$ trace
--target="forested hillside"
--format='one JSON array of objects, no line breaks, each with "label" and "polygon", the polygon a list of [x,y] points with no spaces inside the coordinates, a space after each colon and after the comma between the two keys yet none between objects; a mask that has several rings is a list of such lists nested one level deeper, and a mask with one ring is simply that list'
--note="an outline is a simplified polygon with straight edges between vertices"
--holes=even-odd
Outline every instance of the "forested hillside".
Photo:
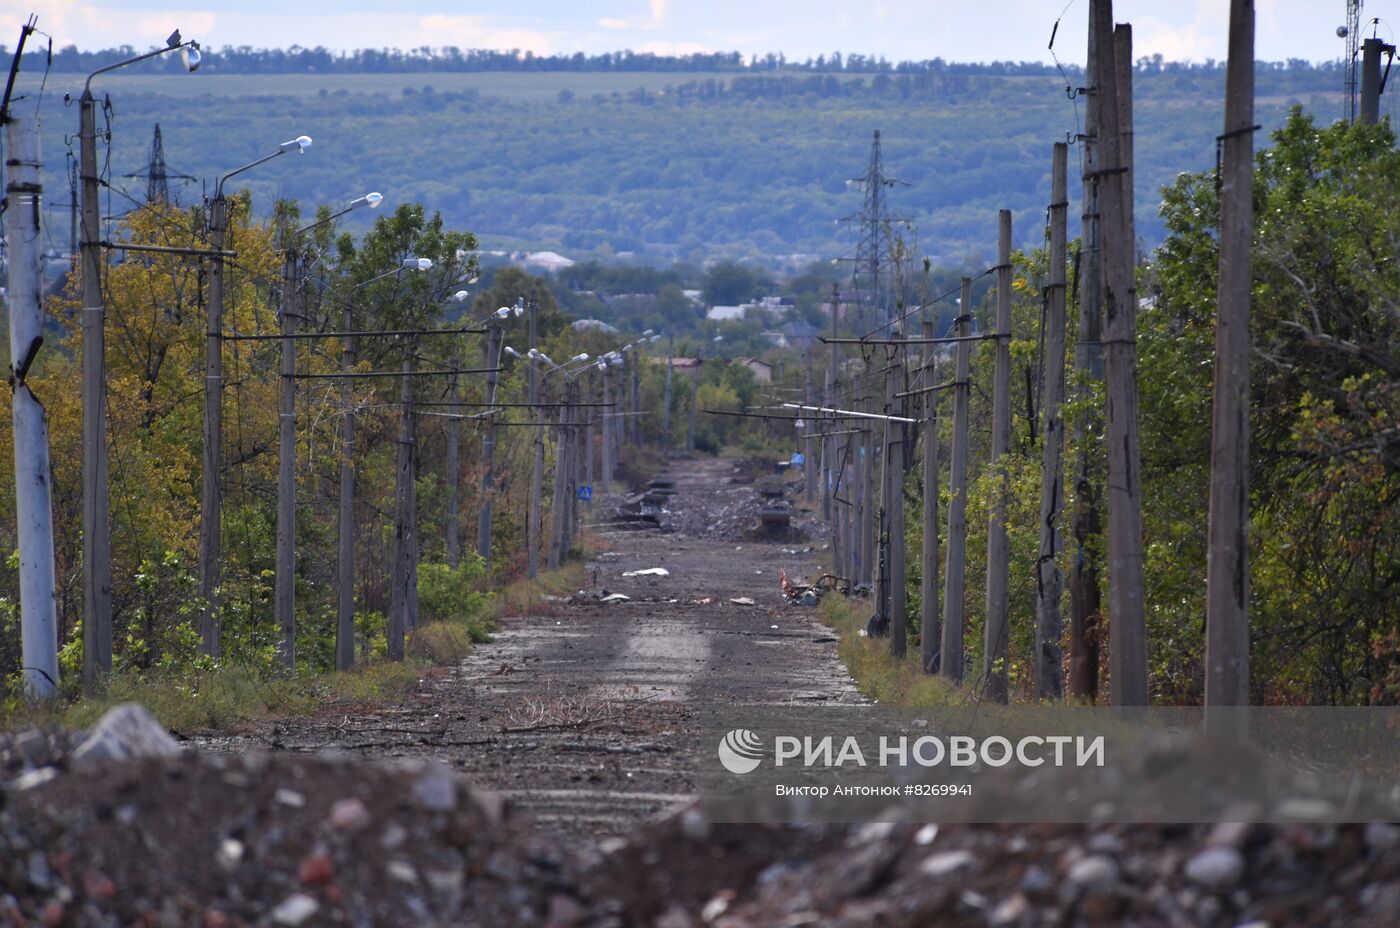
[{"label": "forested hillside", "polygon": [[[1042,234],[1050,139],[1077,133],[1083,105],[1064,92],[1083,78],[1042,66],[923,64],[893,67],[847,59],[838,71],[676,59],[677,66],[623,71],[623,63],[573,70],[448,68],[441,63],[393,72],[341,63],[328,72],[266,73],[277,68],[254,55],[223,71],[213,53],[200,73],[100,77],[95,86],[110,97],[112,212],[121,213],[142,197],[144,169],[153,123],[161,122],[169,170],[207,180],[302,132],[316,139],[310,153],[247,181],[259,203],[283,193],[309,203],[333,202],[378,188],[395,202],[419,201],[480,236],[483,248],[549,247],[575,258],[634,252],[651,261],[848,254],[855,232],[841,220],[859,209],[861,197],[845,181],[865,171],[872,131],[882,130],[887,171],[906,183],[891,190],[892,212],[913,222],[904,237],[942,266],[984,260],[992,247],[995,210],[1008,205],[1016,212],[1018,244],[1037,244]],[[1137,70],[1137,209],[1141,244],[1150,249],[1161,241],[1160,191],[1181,172],[1209,169],[1219,128],[1223,71],[1215,65],[1184,66],[1143,59]],[[1258,120],[1267,131],[1280,125],[1289,105],[1301,104],[1325,124],[1340,113],[1341,79],[1334,67],[1260,64]],[[43,105],[52,243],[62,251],[67,237],[64,154],[76,130],[76,109],[63,105],[63,92],[81,93],[82,76],[56,70],[48,74]],[[21,88],[35,92],[42,70],[28,64]],[[175,187],[182,203],[198,199],[199,184]],[[92,63],[59,55],[54,68]],[[263,144],[238,128],[256,124]]]}]

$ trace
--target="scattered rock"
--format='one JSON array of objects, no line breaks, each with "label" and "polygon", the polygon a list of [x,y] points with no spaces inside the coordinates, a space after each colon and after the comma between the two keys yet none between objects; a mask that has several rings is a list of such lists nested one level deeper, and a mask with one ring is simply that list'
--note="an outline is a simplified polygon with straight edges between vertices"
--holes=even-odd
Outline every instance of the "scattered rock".
[{"label": "scattered rock", "polygon": [[167,757],[181,753],[182,749],[169,732],[154,719],[146,709],[134,702],[113,707],[104,714],[86,738],[75,750],[73,756],[75,762],[94,762]]},{"label": "scattered rock", "polygon": [[1400,826],[1387,823],[1373,823],[1366,824],[1364,832],[1364,840],[1367,847],[1377,851],[1387,851],[1400,846]]},{"label": "scattered rock", "polygon": [[456,806],[457,798],[456,794],[457,786],[456,777],[446,765],[436,760],[429,763],[424,771],[413,783],[412,796],[419,807],[431,811],[444,812],[452,810]]},{"label": "scattered rock", "polygon": [[306,803],[306,799],[304,795],[297,791],[285,788],[279,788],[274,795],[274,801],[282,805],[297,809],[304,807]]},{"label": "scattered rock", "polygon": [[1187,861],[1184,870],[1186,877],[1198,885],[1215,892],[1220,892],[1228,890],[1236,885],[1244,875],[1245,861],[1239,851],[1228,847],[1211,847],[1197,853]]},{"label": "scattered rock", "polygon": [[295,893],[284,900],[274,908],[271,914],[274,923],[291,928],[305,924],[319,911],[320,905],[314,897],[303,893]]},{"label": "scattered rock", "polygon": [[303,858],[298,868],[298,880],[305,885],[318,885],[330,882],[334,874],[334,867],[330,858],[324,853],[314,853]]},{"label": "scattered rock", "polygon": [[1091,855],[1078,860],[1068,870],[1067,877],[1072,883],[1082,887],[1097,889],[1112,885],[1119,878],[1119,865],[1111,858],[1101,855]]},{"label": "scattered rock", "polygon": [[978,863],[976,857],[969,851],[961,850],[932,854],[920,864],[920,871],[925,875],[939,878],[953,875],[962,871],[975,869]]},{"label": "scattered rock", "polygon": [[356,832],[367,826],[371,819],[369,811],[361,800],[353,798],[339,800],[333,804],[328,820],[338,830],[346,832]]}]

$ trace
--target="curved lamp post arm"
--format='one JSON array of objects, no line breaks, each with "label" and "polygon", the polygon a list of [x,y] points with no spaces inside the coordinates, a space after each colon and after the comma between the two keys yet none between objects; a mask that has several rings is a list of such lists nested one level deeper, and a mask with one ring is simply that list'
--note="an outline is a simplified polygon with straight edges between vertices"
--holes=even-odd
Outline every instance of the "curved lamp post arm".
[{"label": "curved lamp post arm", "polygon": [[297,230],[296,235],[300,236],[315,229],[332,222],[363,206],[373,209],[377,208],[383,200],[382,194],[374,191],[352,201],[349,205],[337,212]]},{"label": "curved lamp post arm", "polygon": [[[102,74],[145,60],[184,48],[192,49],[191,65],[188,69],[192,71],[199,65],[199,42],[192,40],[179,41],[164,48],[158,49],[99,68],[87,76],[84,87],[84,96],[91,93],[90,86],[93,79]],[[178,39],[178,30],[174,37]]]},{"label": "curved lamp post arm", "polygon": [[308,136],[303,135],[291,140],[280,144],[278,150],[246,164],[218,178],[216,184],[214,198],[219,199],[223,194],[223,185],[231,178],[274,159],[291,151],[302,153],[312,145],[312,139]]}]

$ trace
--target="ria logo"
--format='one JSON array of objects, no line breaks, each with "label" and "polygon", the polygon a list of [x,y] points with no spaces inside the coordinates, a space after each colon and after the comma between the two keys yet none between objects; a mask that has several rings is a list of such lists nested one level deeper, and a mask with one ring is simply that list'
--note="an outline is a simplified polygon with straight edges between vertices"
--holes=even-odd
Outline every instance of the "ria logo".
[{"label": "ria logo", "polygon": [[718,750],[719,759],[724,768],[731,773],[741,775],[750,773],[761,764],[763,753],[763,742],[757,735],[747,729],[735,729],[727,733],[721,740]]}]

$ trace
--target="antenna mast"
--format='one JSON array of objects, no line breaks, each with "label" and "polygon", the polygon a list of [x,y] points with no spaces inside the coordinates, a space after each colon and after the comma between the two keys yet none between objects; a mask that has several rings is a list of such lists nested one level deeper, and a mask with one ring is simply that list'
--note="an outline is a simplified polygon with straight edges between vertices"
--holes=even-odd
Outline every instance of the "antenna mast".
[{"label": "antenna mast", "polygon": [[1360,55],[1362,0],[1347,0],[1347,18],[1343,36],[1347,42],[1345,64],[1346,81],[1345,85],[1346,105],[1346,117],[1348,124],[1354,123],[1357,117]]}]

